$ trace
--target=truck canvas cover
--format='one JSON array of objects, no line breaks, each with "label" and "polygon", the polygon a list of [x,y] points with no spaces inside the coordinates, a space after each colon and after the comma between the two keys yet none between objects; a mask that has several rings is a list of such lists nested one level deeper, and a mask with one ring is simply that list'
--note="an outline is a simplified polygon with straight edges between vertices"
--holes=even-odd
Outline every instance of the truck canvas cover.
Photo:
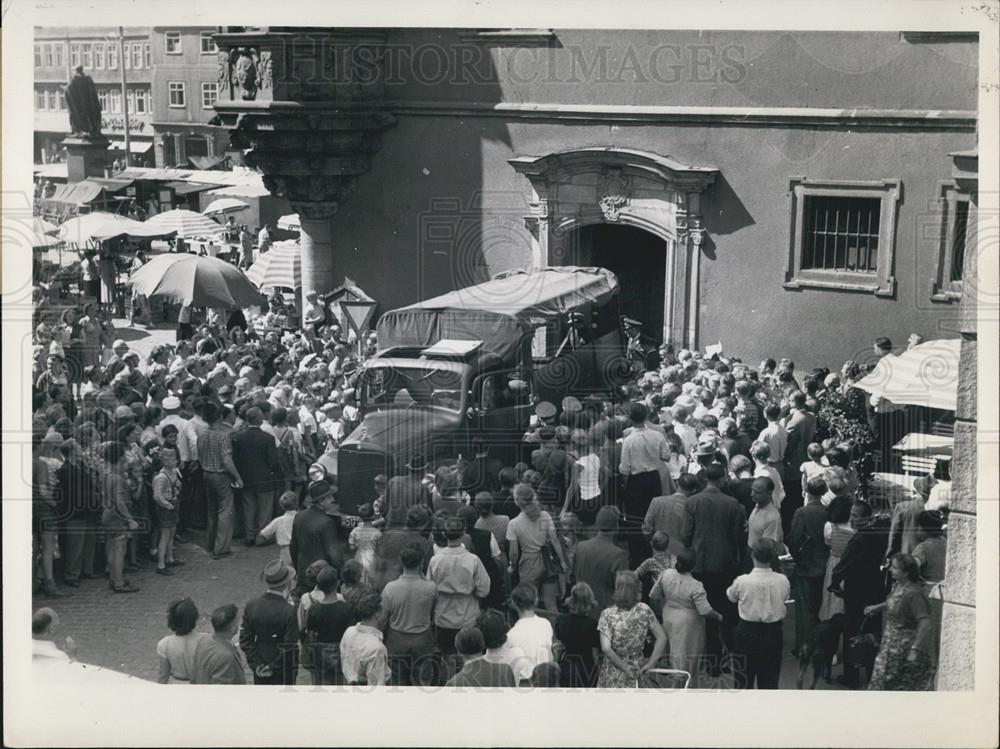
[{"label": "truck canvas cover", "polygon": [[529,334],[537,327],[585,305],[602,306],[617,292],[618,282],[611,272],[601,268],[559,266],[505,272],[484,283],[454,291],[438,297],[385,313],[377,325],[379,348],[384,349],[403,347],[425,348],[442,339],[478,340],[483,342],[482,350],[493,353],[506,360],[514,358],[524,335]]}]

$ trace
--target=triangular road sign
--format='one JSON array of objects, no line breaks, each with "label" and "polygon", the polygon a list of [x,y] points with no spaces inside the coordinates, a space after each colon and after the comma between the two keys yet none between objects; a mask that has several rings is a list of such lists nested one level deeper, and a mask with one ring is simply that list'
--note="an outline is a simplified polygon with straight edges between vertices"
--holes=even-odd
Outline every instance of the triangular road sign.
[{"label": "triangular road sign", "polygon": [[340,304],[345,317],[349,323],[354,329],[359,338],[368,327],[374,313],[377,302],[371,301],[352,301],[342,300]]}]

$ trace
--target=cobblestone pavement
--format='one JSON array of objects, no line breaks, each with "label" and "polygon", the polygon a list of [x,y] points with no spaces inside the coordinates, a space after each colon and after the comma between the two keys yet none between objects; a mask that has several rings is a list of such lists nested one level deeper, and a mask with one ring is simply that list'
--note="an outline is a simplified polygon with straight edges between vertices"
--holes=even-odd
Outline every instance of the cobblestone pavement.
[{"label": "cobblestone pavement", "polygon": [[211,632],[210,614],[216,607],[233,602],[242,609],[245,603],[263,591],[260,574],[266,562],[278,556],[277,546],[247,547],[234,540],[232,556],[213,561],[201,543],[187,543],[176,546],[176,557],[186,562],[171,578],[155,574],[155,564],[151,559],[139,572],[125,574],[141,590],[132,594],[114,594],[109,590],[107,579],[81,580],[77,589],[59,587],[74,594],[66,599],[51,600],[35,595],[32,607],[51,606],[61,617],[59,637],[70,636],[76,641],[80,661],[121,671],[140,678],[156,680],[158,672],[156,644],[162,637],[171,634],[166,624],[166,609],[172,601],[185,597],[192,597],[200,612],[198,631]]}]

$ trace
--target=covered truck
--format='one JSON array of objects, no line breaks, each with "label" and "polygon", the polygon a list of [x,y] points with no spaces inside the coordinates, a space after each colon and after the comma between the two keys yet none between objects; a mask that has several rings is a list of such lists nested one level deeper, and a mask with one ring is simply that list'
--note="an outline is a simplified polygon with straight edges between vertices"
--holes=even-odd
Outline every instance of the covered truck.
[{"label": "covered truck", "polygon": [[490,457],[510,466],[524,457],[522,439],[538,401],[550,400],[558,404],[566,394],[607,393],[627,376],[619,311],[619,287],[615,275],[606,269],[565,266],[505,272],[489,281],[383,314],[377,326],[379,353],[365,363],[358,384],[363,422],[340,446],[337,458],[340,509],[349,516],[359,504],[373,500],[375,475],[397,475],[415,455],[432,471],[439,465],[470,457],[475,441],[490,446]]}]

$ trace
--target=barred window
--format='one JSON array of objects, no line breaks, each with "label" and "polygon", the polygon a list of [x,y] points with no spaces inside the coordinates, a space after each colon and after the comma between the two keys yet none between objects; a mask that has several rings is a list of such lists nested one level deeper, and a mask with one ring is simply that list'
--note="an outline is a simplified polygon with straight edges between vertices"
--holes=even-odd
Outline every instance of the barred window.
[{"label": "barred window", "polygon": [[806,269],[875,273],[877,269],[880,217],[880,200],[867,198],[844,198],[812,196],[805,199],[805,220],[801,268]]},{"label": "barred window", "polygon": [[902,187],[898,180],[863,181],[829,181],[792,178],[790,187],[792,226],[784,287],[788,289],[815,288],[873,292],[879,296],[894,296],[896,279],[892,276],[896,209]]}]

